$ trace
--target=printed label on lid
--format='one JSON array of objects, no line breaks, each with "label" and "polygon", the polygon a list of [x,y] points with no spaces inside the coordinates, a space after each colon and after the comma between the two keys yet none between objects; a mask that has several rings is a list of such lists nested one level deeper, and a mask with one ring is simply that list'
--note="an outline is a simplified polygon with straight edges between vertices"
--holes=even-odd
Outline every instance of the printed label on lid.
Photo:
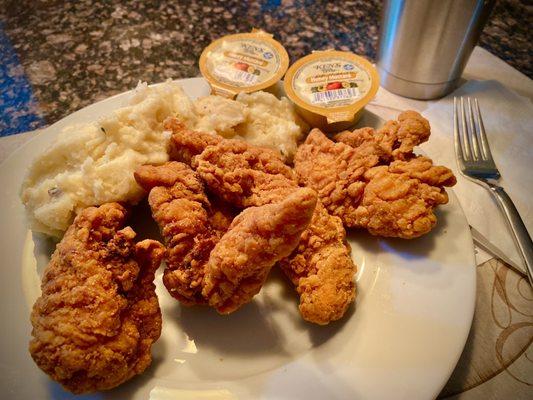
[{"label": "printed label on lid", "polygon": [[222,41],[207,54],[206,63],[206,67],[210,74],[221,82],[230,85],[238,87],[243,87],[261,84],[274,77],[279,70],[281,65],[280,55],[276,49],[268,43],[263,40],[247,39],[233,39],[228,38]]},{"label": "printed label on lid", "polygon": [[305,64],[296,72],[292,81],[292,87],[296,94],[305,101],[313,105],[326,108],[346,106],[355,103],[367,94],[371,88],[372,78],[366,70],[356,62],[342,58],[333,57],[329,58],[322,58]]}]

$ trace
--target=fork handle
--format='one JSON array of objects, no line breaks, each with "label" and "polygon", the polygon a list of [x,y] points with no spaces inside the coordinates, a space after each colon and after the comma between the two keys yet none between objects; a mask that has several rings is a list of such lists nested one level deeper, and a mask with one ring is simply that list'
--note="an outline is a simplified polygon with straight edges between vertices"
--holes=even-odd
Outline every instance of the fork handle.
[{"label": "fork handle", "polygon": [[489,182],[486,182],[489,187],[490,191],[496,199],[499,206],[505,216],[509,226],[513,234],[513,237],[518,248],[525,263],[530,284],[533,286],[533,242],[519,213],[511,199],[501,186],[500,187]]}]

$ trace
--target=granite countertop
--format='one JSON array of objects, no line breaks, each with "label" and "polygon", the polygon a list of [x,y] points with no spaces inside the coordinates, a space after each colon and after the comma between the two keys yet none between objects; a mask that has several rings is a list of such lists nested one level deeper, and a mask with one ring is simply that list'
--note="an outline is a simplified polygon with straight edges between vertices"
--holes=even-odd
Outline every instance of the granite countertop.
[{"label": "granite countertop", "polygon": [[[73,3],[56,0],[6,0],[0,14],[0,53],[2,57],[0,68],[0,135],[7,135],[32,129],[52,123],[80,108],[99,100],[135,87],[138,81],[160,82],[168,78],[196,77],[199,73],[197,60],[204,47],[221,35],[250,31],[254,26],[270,32],[285,45],[293,61],[315,49],[334,48],[353,51],[375,60],[381,2],[377,0],[335,2],[306,0],[228,1],[111,1],[79,0]],[[531,38],[526,18],[531,7],[518,0],[506,0],[498,2],[480,40],[481,45],[531,78],[533,74]]]}]

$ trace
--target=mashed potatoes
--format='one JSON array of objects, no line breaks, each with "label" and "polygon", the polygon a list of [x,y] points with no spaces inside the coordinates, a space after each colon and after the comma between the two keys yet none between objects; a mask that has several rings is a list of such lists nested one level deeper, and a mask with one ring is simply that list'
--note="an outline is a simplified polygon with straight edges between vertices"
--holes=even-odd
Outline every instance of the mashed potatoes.
[{"label": "mashed potatoes", "polygon": [[68,228],[77,212],[85,207],[113,201],[124,201],[134,203],[140,200],[144,191],[134,182],[133,171],[143,163],[159,164],[168,160],[167,147],[169,132],[163,132],[163,122],[165,118],[178,114],[185,122],[194,117],[192,104],[178,84],[169,82],[151,89],[145,84],[139,85],[127,106],[117,110],[110,115],[95,123],[70,126],[60,133],[54,143],[32,163],[22,187],[21,197],[26,209],[33,230],[59,237]]},{"label": "mashed potatoes", "polygon": [[237,134],[247,141],[258,146],[268,147],[280,151],[285,160],[291,161],[296,151],[298,143],[308,128],[306,124],[298,118],[292,105],[287,98],[278,99],[270,93],[262,92],[256,92],[250,94],[242,93],[237,96],[237,101],[245,105],[248,111],[245,122],[236,127]]},{"label": "mashed potatoes", "polygon": [[228,138],[235,136],[236,134],[235,128],[246,121],[247,111],[244,105],[236,101],[213,95],[198,99],[194,103],[197,118],[192,124],[189,120],[188,127],[197,131],[215,133]]},{"label": "mashed potatoes", "polygon": [[197,116],[196,121],[189,120],[187,124],[190,129],[218,134],[228,138],[240,138],[258,146],[267,147],[278,150],[286,161],[291,161],[296,151],[297,145],[303,134],[308,128],[303,121],[298,118],[291,103],[285,98],[279,99],[269,93],[262,91],[249,94],[243,93],[238,95],[235,101],[213,95],[198,99],[194,103],[195,111]]},{"label": "mashed potatoes", "polygon": [[77,212],[86,207],[116,201],[135,203],[141,199],[144,193],[134,180],[133,173],[138,166],[144,164],[160,164],[168,160],[167,145],[170,133],[164,131],[163,122],[167,117],[174,116],[184,122],[190,129],[218,134],[228,137],[239,137],[257,145],[278,149],[287,160],[291,160],[305,127],[298,123],[295,112],[287,99],[278,100],[274,95],[262,92],[239,95],[235,101],[215,96],[208,96],[192,102],[177,83],[168,81],[161,85],[149,87],[144,83],[137,87],[128,105],[95,123],[71,126],[60,133],[54,143],[32,163],[22,187],[21,196],[33,230],[60,237],[71,223]]}]

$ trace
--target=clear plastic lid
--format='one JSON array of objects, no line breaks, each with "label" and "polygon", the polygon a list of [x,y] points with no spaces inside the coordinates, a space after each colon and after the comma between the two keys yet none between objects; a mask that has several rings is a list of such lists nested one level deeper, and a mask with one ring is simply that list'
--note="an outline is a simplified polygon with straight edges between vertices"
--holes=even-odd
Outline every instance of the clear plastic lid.
[{"label": "clear plastic lid", "polygon": [[286,50],[280,43],[273,39],[271,34],[255,30],[250,33],[236,34],[223,37],[213,42],[205,48],[200,57],[200,69],[202,74],[211,86],[213,93],[232,98],[240,92],[252,92],[269,88],[281,80],[288,67],[289,59]]}]

